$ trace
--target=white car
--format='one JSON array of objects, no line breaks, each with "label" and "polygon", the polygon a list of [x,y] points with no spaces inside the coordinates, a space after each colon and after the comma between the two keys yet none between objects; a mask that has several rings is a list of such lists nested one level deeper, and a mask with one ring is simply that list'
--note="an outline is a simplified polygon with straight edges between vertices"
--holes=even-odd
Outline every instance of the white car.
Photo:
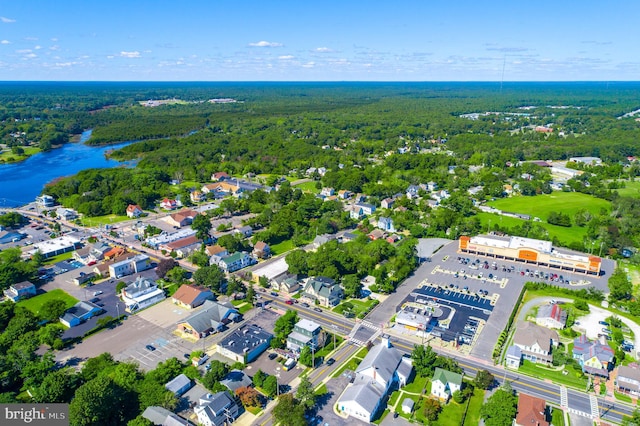
[{"label": "white car", "polygon": [[92,294],[95,296],[97,296],[103,294],[103,291],[99,290],[97,291],[96,291]]}]

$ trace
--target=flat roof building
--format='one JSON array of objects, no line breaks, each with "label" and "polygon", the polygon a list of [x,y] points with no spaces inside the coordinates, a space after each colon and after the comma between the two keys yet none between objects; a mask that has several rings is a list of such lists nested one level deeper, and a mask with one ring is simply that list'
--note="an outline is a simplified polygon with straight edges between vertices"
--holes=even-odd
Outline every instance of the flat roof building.
[{"label": "flat roof building", "polygon": [[254,324],[245,324],[231,333],[220,342],[217,346],[217,350],[220,354],[237,362],[250,363],[269,347],[273,335]]}]

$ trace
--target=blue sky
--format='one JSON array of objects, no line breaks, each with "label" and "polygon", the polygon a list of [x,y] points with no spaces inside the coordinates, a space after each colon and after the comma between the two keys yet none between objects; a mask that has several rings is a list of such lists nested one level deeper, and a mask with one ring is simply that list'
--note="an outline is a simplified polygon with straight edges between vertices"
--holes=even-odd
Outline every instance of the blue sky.
[{"label": "blue sky", "polygon": [[640,0],[614,0],[607,2],[592,0],[487,1],[477,0],[314,1],[310,0],[188,0],[184,1],[142,0],[0,0],[0,80],[207,81],[501,81],[511,81],[640,80],[640,60],[638,44],[640,37]]}]

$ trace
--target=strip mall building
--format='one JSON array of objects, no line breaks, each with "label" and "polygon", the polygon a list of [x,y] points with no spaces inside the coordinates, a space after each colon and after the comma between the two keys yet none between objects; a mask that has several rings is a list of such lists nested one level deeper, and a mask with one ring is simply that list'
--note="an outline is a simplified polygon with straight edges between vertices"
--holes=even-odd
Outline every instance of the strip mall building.
[{"label": "strip mall building", "polygon": [[489,235],[483,235],[474,237],[462,236],[459,240],[459,252],[518,262],[573,272],[595,275],[600,275],[602,259],[600,257],[559,250],[553,247],[551,242],[520,237],[501,237]]}]

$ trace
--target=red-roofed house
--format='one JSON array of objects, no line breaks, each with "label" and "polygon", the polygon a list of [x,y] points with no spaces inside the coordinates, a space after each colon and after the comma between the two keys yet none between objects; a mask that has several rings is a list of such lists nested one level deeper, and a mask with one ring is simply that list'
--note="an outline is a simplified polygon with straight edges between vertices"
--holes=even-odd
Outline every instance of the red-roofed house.
[{"label": "red-roofed house", "polygon": [[170,215],[164,218],[166,222],[175,227],[181,228],[181,227],[190,225],[195,217],[198,215],[198,212],[188,209],[189,210],[184,210]]},{"label": "red-roofed house", "polygon": [[565,326],[567,317],[567,313],[561,309],[558,304],[552,304],[548,305],[544,305],[540,306],[538,310],[538,314],[536,318],[536,323],[541,326],[549,328],[558,329],[563,329]]},{"label": "red-roofed house", "polygon": [[210,289],[200,286],[191,285],[187,284],[183,284],[174,294],[172,298],[173,303],[188,309],[192,309],[201,305],[207,300],[213,300],[214,296]]},{"label": "red-roofed house", "polygon": [[178,258],[182,258],[186,257],[193,252],[197,250],[201,247],[202,241],[194,235],[184,238],[165,244],[161,245],[160,248],[165,250],[170,253],[175,252]]},{"label": "red-roofed house", "polygon": [[225,172],[217,172],[212,174],[211,179],[213,181],[220,181],[225,180],[230,178],[230,176]]},{"label": "red-roofed house", "polygon": [[177,207],[177,203],[176,200],[172,199],[165,198],[160,204],[160,207],[167,210],[172,210],[176,208]]},{"label": "red-roofed house", "polygon": [[517,413],[515,421],[515,426],[549,426],[550,424],[547,420],[546,401],[520,392],[518,402]]},{"label": "red-roofed house", "polygon": [[142,215],[143,211],[141,207],[139,205],[135,204],[129,204],[126,210],[126,213],[129,218],[136,218]]}]

